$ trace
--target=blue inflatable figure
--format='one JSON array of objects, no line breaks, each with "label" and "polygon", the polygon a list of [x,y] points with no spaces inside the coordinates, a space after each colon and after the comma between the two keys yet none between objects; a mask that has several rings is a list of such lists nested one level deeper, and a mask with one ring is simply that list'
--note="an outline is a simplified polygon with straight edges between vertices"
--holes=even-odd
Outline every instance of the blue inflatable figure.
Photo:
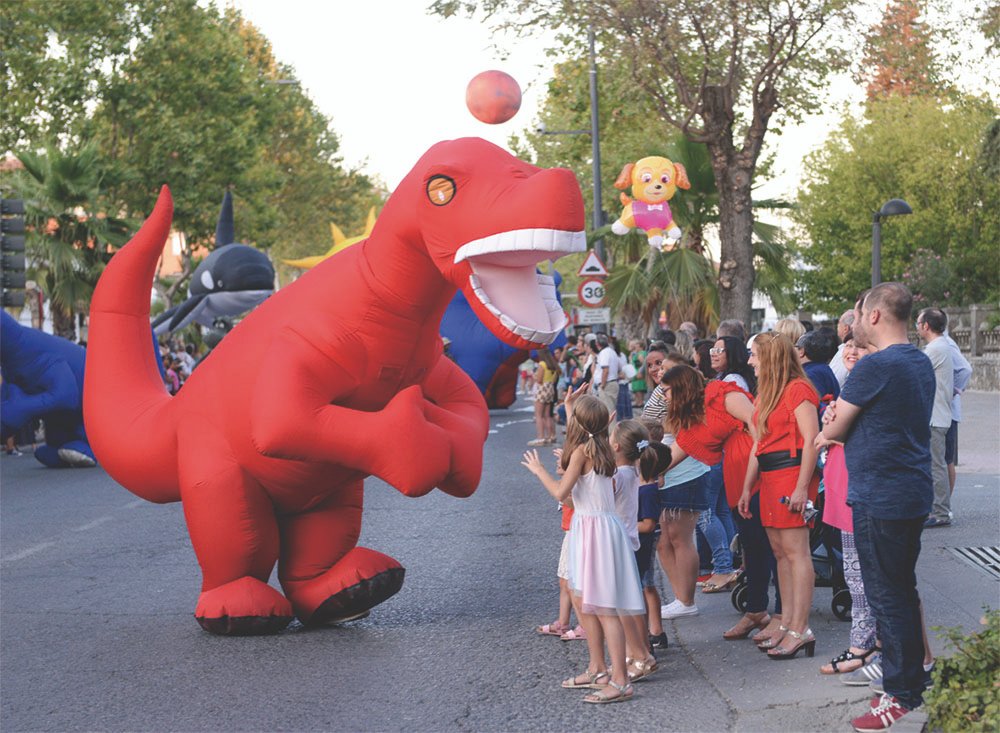
[{"label": "blue inflatable figure", "polygon": [[[454,360],[473,380],[482,393],[490,409],[507,408],[515,401],[519,367],[529,356],[529,351],[516,349],[502,342],[489,331],[475,315],[460,289],[447,308],[441,323],[441,335],[450,339],[450,353]],[[565,334],[561,332],[548,348],[553,349],[566,346],[567,341]],[[562,281],[561,275],[556,271],[553,276],[537,273],[539,277],[553,277],[560,304],[559,288]]]},{"label": "blue inflatable figure", "polygon": [[3,380],[0,390],[0,430],[4,438],[36,419],[43,419],[45,426],[46,443],[36,448],[34,456],[47,467],[93,467],[97,464],[85,433],[82,412],[82,397],[85,356],[84,348],[67,340],[21,325],[5,311],[0,311],[0,370]]}]

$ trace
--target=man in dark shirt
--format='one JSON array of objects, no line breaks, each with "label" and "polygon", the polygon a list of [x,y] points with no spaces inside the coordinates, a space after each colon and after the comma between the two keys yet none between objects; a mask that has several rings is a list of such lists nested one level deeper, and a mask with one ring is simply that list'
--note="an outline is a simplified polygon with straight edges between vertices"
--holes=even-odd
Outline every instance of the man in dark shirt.
[{"label": "man in dark shirt", "polygon": [[905,285],[889,282],[874,287],[858,305],[853,332],[856,346],[875,347],[876,351],[859,360],[843,388],[839,400],[824,413],[824,430],[816,440],[843,440],[849,477],[848,502],[853,510],[854,532],[866,593],[877,622],[881,639],[884,694],[868,712],[851,722],[858,731],[885,730],[898,719],[921,704],[926,679],[922,664],[924,655],[915,572],[923,523],[933,504],[929,426],[935,382],[934,372],[928,357],[907,341],[907,329],[912,309],[912,297]]}]

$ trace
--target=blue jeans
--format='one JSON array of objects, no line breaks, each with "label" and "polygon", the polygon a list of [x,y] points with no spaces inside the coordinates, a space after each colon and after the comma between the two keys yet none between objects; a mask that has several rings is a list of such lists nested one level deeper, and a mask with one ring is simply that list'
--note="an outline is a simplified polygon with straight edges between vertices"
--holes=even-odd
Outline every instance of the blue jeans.
[{"label": "blue jeans", "polygon": [[758,613],[768,610],[769,585],[773,576],[775,587],[775,599],[774,614],[781,614],[782,610],[776,563],[767,534],[760,521],[759,494],[754,494],[750,502],[749,509],[752,516],[748,520],[736,514],[741,545],[743,549],[745,572],[748,586],[747,593],[747,613]]},{"label": "blue jeans", "polygon": [[875,618],[882,647],[883,685],[886,693],[897,698],[904,707],[912,710],[921,704],[926,677],[923,668],[924,651],[920,610],[916,584],[915,568],[921,547],[920,537],[925,517],[898,520],[878,518],[868,513],[863,505],[853,504],[854,537],[861,568],[865,592]]},{"label": "blue jeans", "polygon": [[[707,475],[707,482],[708,488],[707,497],[708,509],[700,513],[697,523],[697,529],[703,536],[711,549],[713,572],[718,575],[730,574],[734,571],[731,553],[729,547],[731,536],[727,533],[726,528],[717,512],[720,495],[725,505],[725,497],[722,484],[722,466],[720,462],[711,468]],[[728,504],[725,511],[729,514]]]}]

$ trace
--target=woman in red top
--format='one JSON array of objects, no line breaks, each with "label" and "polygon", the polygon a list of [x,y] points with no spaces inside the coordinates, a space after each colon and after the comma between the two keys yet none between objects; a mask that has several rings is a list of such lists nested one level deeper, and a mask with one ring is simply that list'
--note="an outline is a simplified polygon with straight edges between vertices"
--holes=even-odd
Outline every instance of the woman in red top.
[{"label": "woman in red top", "polygon": [[[753,446],[753,405],[751,395],[734,383],[715,380],[706,383],[697,370],[684,366],[676,366],[663,375],[663,388],[670,398],[668,418],[675,423],[676,441],[671,447],[673,466],[688,455],[711,466],[722,460],[724,481],[729,505],[736,508],[743,485],[749,459]],[[747,610],[743,618],[722,635],[727,640],[743,639],[755,630],[766,628],[772,619],[767,611],[771,553],[764,539],[761,543],[743,542],[744,560],[749,588]],[[757,533],[762,535],[757,518],[743,519],[740,527],[741,537],[750,535],[750,528],[746,526],[754,522],[758,523]],[[752,491],[756,493],[756,482]]]},{"label": "woman in red top", "polygon": [[772,636],[760,646],[773,659],[793,658],[801,648],[811,657],[815,647],[815,638],[808,624],[815,576],[809,548],[809,528],[802,515],[808,500],[815,499],[818,487],[816,468],[817,451],[813,443],[818,432],[817,411],[820,398],[805,375],[792,342],[780,334],[766,333],[757,335],[752,344],[750,361],[759,379],[754,421],[758,434],[750,457],[739,507],[741,516],[748,516],[753,483],[760,475],[760,514],[777,562],[783,609],[782,635]]}]

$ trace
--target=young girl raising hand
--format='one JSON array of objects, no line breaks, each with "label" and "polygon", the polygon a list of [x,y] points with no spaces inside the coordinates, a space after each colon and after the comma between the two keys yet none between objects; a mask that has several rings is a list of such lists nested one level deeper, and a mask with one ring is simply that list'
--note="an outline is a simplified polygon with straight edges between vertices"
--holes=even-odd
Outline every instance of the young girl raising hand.
[{"label": "young girl raising hand", "polygon": [[[575,510],[569,533],[568,563],[569,587],[579,601],[580,621],[586,632],[590,662],[586,672],[563,681],[563,688],[589,688],[598,690],[584,697],[584,702],[600,704],[631,700],[635,693],[627,675],[624,627],[620,616],[645,614],[644,602],[630,540],[615,510],[613,479],[616,469],[616,458],[609,439],[610,414],[598,399],[583,393],[588,389],[584,386],[566,396],[567,436],[560,463],[565,473],[557,482],[543,466],[535,450],[524,453],[522,464],[537,476],[548,492],[559,501],[571,500]],[[605,661],[604,645],[606,641],[613,672],[609,673]]]}]

